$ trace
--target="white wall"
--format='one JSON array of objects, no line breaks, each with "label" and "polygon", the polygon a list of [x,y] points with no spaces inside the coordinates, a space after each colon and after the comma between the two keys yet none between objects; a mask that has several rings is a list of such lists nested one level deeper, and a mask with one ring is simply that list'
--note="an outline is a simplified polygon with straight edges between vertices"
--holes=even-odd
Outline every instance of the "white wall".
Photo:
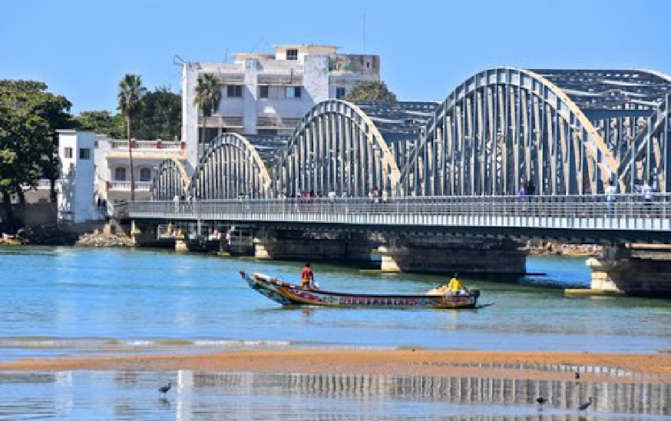
[{"label": "white wall", "polygon": [[[61,173],[58,182],[58,217],[62,220],[69,220],[75,223],[80,223],[98,218],[94,204],[94,182],[95,178],[94,165],[95,160],[94,151],[95,135],[91,132],[78,132],[74,130],[59,130],[59,156],[61,160]],[[82,158],[80,151],[88,149],[89,153],[88,159]],[[72,152],[70,157],[66,152],[69,147]]]},{"label": "white wall", "polygon": [[197,130],[198,114],[198,110],[193,101],[198,76],[201,66],[197,63],[184,63],[182,67],[182,140],[186,146],[187,170],[192,175],[198,162],[198,135]]}]

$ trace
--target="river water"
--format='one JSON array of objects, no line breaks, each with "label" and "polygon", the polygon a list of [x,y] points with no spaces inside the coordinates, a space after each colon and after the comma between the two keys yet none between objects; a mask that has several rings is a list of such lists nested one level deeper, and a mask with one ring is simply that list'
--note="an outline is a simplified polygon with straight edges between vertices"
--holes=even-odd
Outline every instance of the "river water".
[{"label": "river water", "polygon": [[[518,280],[496,280],[465,277],[466,286],[482,290],[480,302],[494,305],[477,310],[455,311],[368,309],[284,308],[248,288],[237,271],[256,270],[295,282],[303,262],[269,262],[150,250],[22,247],[0,247],[0,283],[3,299],[0,309],[0,360],[139,353],[222,351],[235,349],[305,347],[366,347],[381,348],[416,347],[441,349],[618,352],[651,353],[671,349],[671,301],[636,298],[566,298],[562,288],[589,285],[589,272],[583,258],[529,257],[527,271],[546,274]],[[0,373],[0,420],[21,419],[297,419],[301,420],[480,419],[578,419],[584,415],[574,409],[589,393],[598,399],[588,419],[669,419],[670,387],[636,382],[630,386],[644,388],[646,399],[629,390],[610,390],[593,384],[594,390],[572,390],[572,386],[526,381],[524,387],[483,379],[476,394],[469,379],[449,378],[441,386],[436,379],[306,375],[278,376],[243,373],[79,371],[71,372]],[[342,266],[313,263],[317,280],[324,289],[346,291],[421,293],[445,281],[444,277],[421,275],[370,275]],[[560,387],[551,406],[540,412],[532,404],[538,391]],[[170,380],[177,386],[165,399],[157,397],[156,387]]]}]

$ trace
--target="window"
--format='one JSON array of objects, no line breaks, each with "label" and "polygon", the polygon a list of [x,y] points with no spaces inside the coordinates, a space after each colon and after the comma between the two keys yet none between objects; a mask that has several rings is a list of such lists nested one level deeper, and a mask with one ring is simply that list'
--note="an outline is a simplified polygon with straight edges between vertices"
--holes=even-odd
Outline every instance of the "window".
[{"label": "window", "polygon": [[268,98],[269,96],[269,86],[267,85],[261,85],[260,88],[259,94],[260,98]]},{"label": "window", "polygon": [[289,86],[287,87],[286,88],[286,98],[300,98],[301,96],[301,87],[297,86]]},{"label": "window", "polygon": [[242,96],[242,85],[227,85],[227,97],[232,98],[241,98]]},{"label": "window", "polygon": [[126,169],[122,167],[119,167],[115,169],[115,180],[118,181],[126,181]]},{"label": "window", "polygon": [[65,147],[64,150],[64,157],[67,158],[72,158],[73,152],[73,148],[69,147]]},{"label": "window", "polygon": [[146,182],[151,181],[151,170],[148,168],[141,168],[140,173],[140,181]]},{"label": "window", "polygon": [[343,87],[336,87],[336,98],[338,99],[343,98],[346,94],[346,89]]},{"label": "window", "polygon": [[79,159],[84,160],[89,160],[90,158],[90,149],[86,148],[80,148],[79,151]]},{"label": "window", "polygon": [[286,52],[286,59],[289,60],[298,60],[298,50],[296,49],[288,49]]}]

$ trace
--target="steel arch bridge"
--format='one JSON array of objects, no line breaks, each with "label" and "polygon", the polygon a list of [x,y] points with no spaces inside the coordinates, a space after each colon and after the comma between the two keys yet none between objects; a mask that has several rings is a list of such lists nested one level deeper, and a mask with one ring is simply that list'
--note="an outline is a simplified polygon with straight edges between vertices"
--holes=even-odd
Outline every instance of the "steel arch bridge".
[{"label": "steel arch bridge", "polygon": [[318,104],[304,117],[296,128],[286,148],[277,163],[275,170],[276,189],[279,194],[294,196],[301,192],[306,193],[310,192],[324,196],[328,192],[343,193],[357,197],[364,196],[374,188],[385,190],[396,189],[400,173],[395,157],[378,129],[370,117],[354,104],[336,100],[330,100]]},{"label": "steel arch bridge", "polygon": [[156,171],[152,182],[151,193],[151,197],[155,200],[172,200],[176,196],[184,196],[189,187],[190,179],[184,166],[177,159],[168,159],[161,162]]},{"label": "steel arch bridge", "polygon": [[256,198],[268,198],[310,192],[323,196],[328,192],[358,197],[366,196],[374,188],[399,196],[504,195],[517,194],[522,184],[533,183],[538,194],[549,195],[601,194],[609,181],[617,181],[621,192],[634,192],[644,180],[651,180],[660,192],[671,192],[671,184],[666,182],[671,173],[671,149],[667,146],[671,132],[670,117],[671,77],[645,70],[530,70],[508,67],[480,71],[460,85],[441,103],[421,102],[349,102],[330,100],[317,104],[305,115],[290,137],[280,138],[226,133],[214,139],[187,183],[183,170],[171,163],[160,166],[153,198],[163,198],[180,189],[200,199],[236,198],[243,194]]},{"label": "steel arch bridge", "polygon": [[213,139],[201,159],[191,180],[190,192],[195,198],[218,199],[224,199],[242,196],[252,198],[268,198],[271,192],[271,178],[264,162],[256,148],[243,136],[233,133],[225,133]]}]

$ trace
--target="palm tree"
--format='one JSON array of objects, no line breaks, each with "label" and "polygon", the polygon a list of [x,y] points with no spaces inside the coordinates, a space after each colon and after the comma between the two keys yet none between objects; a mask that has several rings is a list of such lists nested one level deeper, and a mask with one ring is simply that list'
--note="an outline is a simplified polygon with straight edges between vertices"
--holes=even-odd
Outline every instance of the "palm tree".
[{"label": "palm tree", "polygon": [[213,74],[203,74],[198,77],[194,100],[194,105],[198,106],[202,111],[203,120],[201,141],[205,143],[205,117],[210,117],[214,111],[218,109],[221,101],[221,88],[218,78]]},{"label": "palm tree", "polygon": [[118,107],[125,119],[128,144],[130,171],[130,181],[131,201],[134,201],[134,168],[132,152],[131,135],[131,125],[133,118],[139,109],[141,100],[146,92],[146,88],[142,86],[141,76],[133,74],[126,74],[119,83],[118,102]]}]

